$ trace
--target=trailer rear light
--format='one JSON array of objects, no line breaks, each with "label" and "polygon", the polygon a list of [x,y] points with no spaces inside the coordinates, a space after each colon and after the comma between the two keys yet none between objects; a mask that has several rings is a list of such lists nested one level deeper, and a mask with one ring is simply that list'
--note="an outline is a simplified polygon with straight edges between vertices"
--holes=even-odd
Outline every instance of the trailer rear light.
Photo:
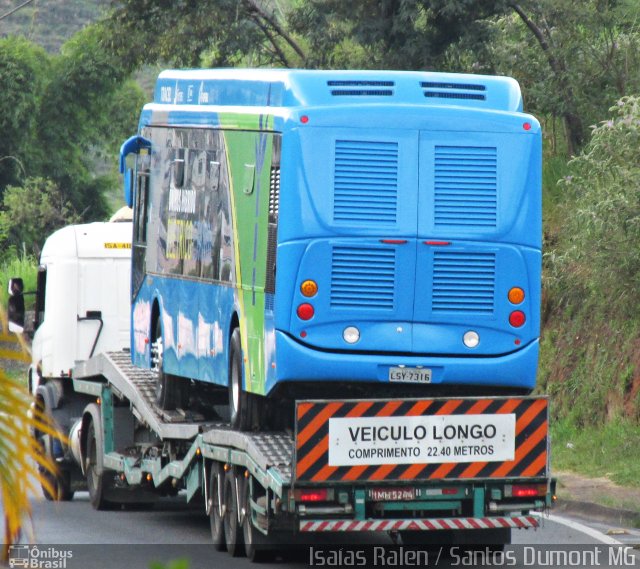
[{"label": "trailer rear light", "polygon": [[442,490],[442,495],[455,495],[458,493],[458,489],[454,488],[445,488],[443,489]]},{"label": "trailer rear light", "polygon": [[512,312],[509,317],[509,323],[514,327],[518,328],[524,325],[526,321],[526,317],[524,312],[518,310]]},{"label": "trailer rear light", "polygon": [[508,295],[508,300],[513,304],[520,304],[524,301],[525,293],[523,289],[519,287],[514,287],[509,290]]},{"label": "trailer rear light", "polygon": [[302,502],[325,502],[333,499],[333,492],[330,492],[329,489],[323,488],[325,489],[311,489],[307,490],[303,489],[297,490],[294,493],[296,500]]},{"label": "trailer rear light", "polygon": [[318,291],[318,286],[316,282],[312,280],[306,280],[301,284],[300,288],[302,295],[309,298],[315,296]]},{"label": "trailer rear light", "polygon": [[505,486],[505,497],[522,498],[528,498],[541,496],[545,496],[547,492],[547,484],[542,484],[538,485],[521,485]]},{"label": "trailer rear light", "polygon": [[306,321],[311,319],[314,315],[314,309],[312,305],[308,303],[303,303],[298,306],[297,310],[297,314],[300,319]]}]

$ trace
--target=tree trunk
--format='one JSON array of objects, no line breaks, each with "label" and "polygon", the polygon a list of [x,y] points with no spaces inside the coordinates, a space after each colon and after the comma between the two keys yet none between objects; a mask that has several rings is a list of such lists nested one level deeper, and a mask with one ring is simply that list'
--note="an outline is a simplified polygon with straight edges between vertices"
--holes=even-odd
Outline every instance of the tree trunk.
[{"label": "tree trunk", "polygon": [[555,83],[561,92],[564,102],[564,108],[562,112],[562,116],[567,135],[567,149],[569,155],[575,155],[584,142],[584,128],[581,117],[578,112],[573,89],[567,77],[566,63],[557,57],[540,27],[528,17],[520,5],[511,2],[509,6],[514,10],[536,38],[546,57],[555,79]]}]

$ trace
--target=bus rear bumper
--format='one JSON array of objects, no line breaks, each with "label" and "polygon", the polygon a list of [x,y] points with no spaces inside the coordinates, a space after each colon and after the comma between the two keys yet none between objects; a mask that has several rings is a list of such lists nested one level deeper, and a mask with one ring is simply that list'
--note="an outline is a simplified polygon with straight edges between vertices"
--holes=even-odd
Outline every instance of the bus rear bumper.
[{"label": "bus rear bumper", "polygon": [[497,357],[447,357],[345,353],[337,353],[316,350],[297,342],[282,332],[276,331],[276,378],[272,385],[267,385],[267,393],[279,382],[294,381],[330,382],[335,381],[389,383],[389,370],[393,367],[421,368],[431,370],[431,384],[442,385],[465,385],[510,387],[526,389],[531,389],[535,387],[539,348],[539,343],[537,339],[515,352]]}]

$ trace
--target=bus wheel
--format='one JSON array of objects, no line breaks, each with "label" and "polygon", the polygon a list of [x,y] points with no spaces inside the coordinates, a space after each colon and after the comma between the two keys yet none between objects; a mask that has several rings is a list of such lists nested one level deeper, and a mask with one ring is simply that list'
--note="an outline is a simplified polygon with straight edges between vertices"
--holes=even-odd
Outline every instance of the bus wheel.
[{"label": "bus wheel", "polygon": [[156,403],[162,410],[175,410],[178,398],[178,393],[177,378],[164,372],[163,365],[163,340],[161,324],[159,319],[157,320],[155,334],[155,341],[152,345],[152,366],[155,367],[157,373],[156,377],[155,396]]},{"label": "bus wheel", "polygon": [[224,551],[226,548],[223,517],[224,492],[223,494],[225,476],[221,464],[215,461],[211,467],[209,490],[209,512],[212,540],[217,551]]},{"label": "bus wheel", "polygon": [[243,431],[248,431],[253,425],[254,419],[252,411],[254,407],[252,399],[248,393],[243,389],[242,382],[242,371],[243,367],[242,360],[241,338],[239,329],[235,328],[232,333],[230,343],[229,378],[229,398],[230,420],[231,427]]},{"label": "bus wheel", "polygon": [[224,532],[227,550],[232,557],[239,557],[243,552],[243,543],[241,530],[238,517],[238,500],[237,481],[232,469],[228,470],[225,476],[224,483],[224,509],[223,520]]},{"label": "bus wheel", "polygon": [[91,503],[95,510],[106,510],[111,505],[105,497],[107,484],[105,478],[102,457],[102,449],[97,437],[93,420],[90,421],[87,436],[85,466],[87,485]]},{"label": "bus wheel", "polygon": [[269,547],[269,543],[268,538],[255,527],[252,518],[250,490],[250,480],[245,480],[243,485],[244,487],[244,494],[242,503],[243,515],[242,514],[243,521],[242,525],[246,556],[253,562],[257,563],[271,561],[275,558],[275,551]]}]

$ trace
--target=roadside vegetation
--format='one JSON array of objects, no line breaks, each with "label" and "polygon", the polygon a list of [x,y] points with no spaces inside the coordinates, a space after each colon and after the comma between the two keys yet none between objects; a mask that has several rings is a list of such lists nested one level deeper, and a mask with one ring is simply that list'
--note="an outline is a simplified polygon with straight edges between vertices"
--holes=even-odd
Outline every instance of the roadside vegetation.
[{"label": "roadside vegetation", "polygon": [[150,3],[145,0],[112,0],[100,21],[95,6],[81,12],[92,23],[64,42],[59,51],[47,52],[14,26],[15,35],[0,40],[0,131],[0,297],[5,305],[6,278],[22,275],[29,291],[35,287],[35,267],[45,236],[68,222],[102,219],[119,205],[120,185],[116,170],[118,145],[135,130],[138,111],[145,97],[131,76],[150,66],[278,66],[282,67],[420,69],[511,75],[521,83],[527,111],[539,117],[544,127],[544,243],[543,324],[539,390],[552,396],[553,466],[589,474],[607,475],[619,483],[640,486],[638,449],[640,424],[640,114],[640,5],[634,0],[524,0],[520,2],[448,0],[210,0],[196,2]]}]

